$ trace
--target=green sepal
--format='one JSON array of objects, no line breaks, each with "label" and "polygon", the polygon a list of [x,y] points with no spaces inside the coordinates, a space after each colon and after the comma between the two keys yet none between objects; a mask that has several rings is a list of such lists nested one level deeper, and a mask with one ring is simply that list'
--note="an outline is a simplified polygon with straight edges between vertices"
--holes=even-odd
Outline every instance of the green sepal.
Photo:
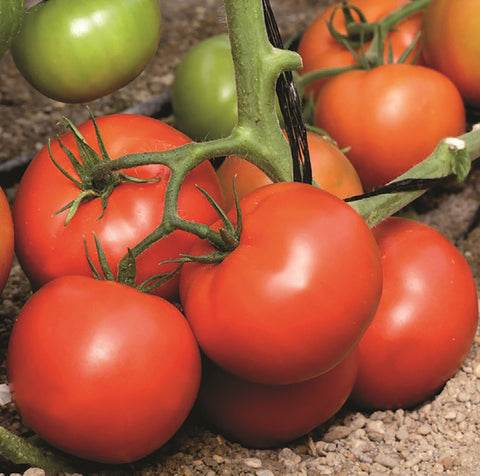
[{"label": "green sepal", "polygon": [[132,250],[128,247],[127,253],[122,260],[118,263],[118,276],[117,280],[122,283],[126,285],[131,287],[135,287],[136,279],[136,261]]}]

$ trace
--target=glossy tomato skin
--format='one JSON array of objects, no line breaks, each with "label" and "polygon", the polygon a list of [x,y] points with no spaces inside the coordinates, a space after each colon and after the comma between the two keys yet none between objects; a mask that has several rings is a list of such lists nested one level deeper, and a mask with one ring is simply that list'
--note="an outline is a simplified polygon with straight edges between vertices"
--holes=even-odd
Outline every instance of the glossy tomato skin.
[{"label": "glossy tomato skin", "polygon": [[60,449],[86,459],[111,463],[125,463],[141,458],[163,445],[177,430],[186,418],[196,398],[200,381],[200,353],[188,323],[174,305],[156,296],[152,296],[115,282],[96,280],[81,276],[65,276],[52,281],[35,293],[21,311],[12,331],[7,356],[8,376],[15,404],[24,421],[44,439]]},{"label": "glossy tomato skin", "polygon": [[475,106],[480,106],[480,41],[478,33],[480,29],[480,6],[476,0],[461,0],[453,3],[447,0],[432,0],[425,10],[422,27],[423,49],[426,63],[445,74],[455,83],[465,100]]},{"label": "glossy tomato skin", "polygon": [[198,401],[200,410],[206,421],[229,437],[248,447],[265,448],[283,445],[306,434],[332,417],[346,403],[354,384],[357,371],[357,357],[355,349],[341,362],[331,370],[313,379],[290,385],[268,385],[251,382],[229,374],[209,361],[204,366]]},{"label": "glossy tomato skin", "polygon": [[341,148],[351,147],[346,153],[359,175],[363,185],[367,191],[380,187],[402,174],[432,153],[440,141],[447,136],[458,136],[465,132],[466,125],[465,108],[458,89],[446,76],[430,68],[416,65],[396,64],[386,64],[367,71],[361,70],[350,71],[333,78],[322,90],[316,103],[314,124],[328,131]]},{"label": "glossy tomato skin", "polygon": [[108,94],[126,85],[141,73],[156,52],[160,36],[161,16],[158,0],[119,0],[112,2],[105,0],[51,0],[35,4],[26,12],[20,32],[13,41],[11,49],[16,66],[28,82],[43,94],[53,99],[68,103],[78,103],[90,101]]},{"label": "glossy tomato skin", "polygon": [[223,34],[211,37],[199,43],[190,49],[180,63],[175,72],[174,82],[172,86],[172,106],[175,118],[175,125],[192,139],[200,141],[228,136],[237,122],[237,102],[234,67],[228,34]]},{"label": "glossy tomato skin", "polygon": [[[329,139],[308,130],[307,134],[313,179],[325,190],[341,198],[363,194],[363,189],[360,179],[354,168],[346,156]],[[234,205],[233,180],[235,176],[235,186],[238,197],[241,198],[261,186],[272,183],[270,179],[259,169],[254,165],[246,160],[235,156],[230,156],[225,159],[217,170],[217,174],[223,192],[225,209],[228,210]]]},{"label": "glossy tomato skin", "polygon": [[13,223],[9,204],[3,191],[0,187],[0,294],[2,291],[7,281],[12,264],[14,251],[14,234]]},{"label": "glossy tomato skin", "polygon": [[[337,2],[320,13],[306,30],[299,43],[298,50],[303,62],[303,67],[300,73],[303,74],[320,69],[344,67],[356,64],[354,56],[332,36],[326,23],[330,18],[334,9],[339,7],[342,2]],[[388,36],[386,45],[384,49],[386,60],[388,56],[388,44],[391,43],[394,63],[398,60],[406,49],[410,46],[421,29],[422,14],[418,13],[401,22]],[[407,4],[410,0],[384,0],[380,1],[362,0],[354,0],[347,3],[357,6],[365,15],[369,22],[376,22]],[[336,13],[333,20],[333,27],[342,34],[347,33],[343,14],[340,9]],[[316,97],[328,79],[322,79],[314,82],[307,90]],[[408,58],[410,63],[418,53],[419,46],[416,46]],[[421,54],[417,60],[417,64],[423,64]],[[368,41],[364,48],[368,49],[369,43]],[[353,13],[355,19],[357,14]]]},{"label": "glossy tomato skin", "polygon": [[[283,182],[261,187],[242,199],[242,232],[239,246],[218,264],[187,263],[181,271],[180,294],[185,314],[193,329],[200,346],[208,357],[225,370],[247,380],[268,384],[289,384],[311,379],[333,368],[355,347],[374,314],[381,291],[382,272],[380,260],[373,236],[362,218],[342,200],[314,186],[299,183]],[[191,249],[191,254],[202,255],[212,250],[208,244],[200,243]]]},{"label": "glossy tomato skin", "polygon": [[357,405],[373,409],[390,409],[413,406],[432,396],[451,377],[459,370],[472,345],[478,322],[478,310],[476,288],[469,266],[459,251],[440,233],[427,225],[404,218],[389,218],[373,229],[381,252],[384,275],[383,293],[376,316],[359,343],[359,370],[352,396]]},{"label": "glossy tomato skin", "polygon": [[[21,180],[13,208],[13,213],[16,236],[16,250],[19,261],[25,273],[35,288],[58,276],[73,274],[93,276],[87,261],[83,242],[86,238],[91,257],[97,265],[94,237],[94,232],[100,241],[112,271],[116,276],[118,262],[128,249],[133,247],[158,226],[162,217],[165,191],[171,169],[160,165],[144,166],[124,171],[128,174],[142,178],[161,178],[156,182],[141,184],[122,184],[116,187],[108,199],[108,207],[101,220],[102,208],[100,200],[96,199],[83,203],[74,217],[65,225],[66,212],[55,213],[78,195],[79,189],[58,170],[49,157],[48,148],[44,147],[32,161]],[[128,153],[168,150],[190,142],[186,136],[163,122],[144,116],[118,114],[96,118],[107,149],[113,159]],[[219,217],[197,188],[197,184],[204,188],[221,204],[221,191],[213,167],[207,162],[203,162],[188,174],[181,188],[179,200],[179,213],[181,217],[204,223],[211,223]],[[180,253],[186,253],[197,239],[194,235],[178,230],[153,245],[137,259],[137,284],[156,274],[173,271],[177,265],[173,263],[158,266],[161,261],[178,257]],[[178,275],[154,292],[170,299],[176,299],[178,291]],[[67,170],[75,173],[65,154],[60,150],[58,140],[53,140],[51,144],[52,153],[59,164]],[[87,142],[98,149],[92,122],[88,121],[78,127]],[[73,137],[70,133],[60,138],[69,149],[76,150]]]}]

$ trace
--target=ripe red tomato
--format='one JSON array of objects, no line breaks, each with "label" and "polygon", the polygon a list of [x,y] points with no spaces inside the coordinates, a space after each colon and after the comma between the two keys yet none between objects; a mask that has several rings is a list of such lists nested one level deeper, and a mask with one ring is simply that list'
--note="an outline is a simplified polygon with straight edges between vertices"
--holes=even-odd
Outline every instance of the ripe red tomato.
[{"label": "ripe red tomato", "polygon": [[[281,182],[261,187],[242,199],[242,231],[239,244],[222,262],[214,264],[188,263],[182,269],[180,281],[180,295],[184,311],[205,354],[224,370],[251,381],[269,384],[291,384],[313,378],[333,368],[354,348],[373,317],[381,291],[381,265],[375,241],[366,223],[348,204],[331,194],[314,186],[295,182]],[[192,255],[203,255],[213,250],[207,242],[200,242],[189,251]]]},{"label": "ripe red tomato", "polygon": [[0,294],[2,291],[7,281],[10,272],[13,259],[14,249],[14,235],[12,218],[9,204],[3,191],[0,187]]},{"label": "ripe red tomato", "polygon": [[200,381],[200,353],[188,323],[174,305],[159,297],[146,294],[116,282],[96,280],[81,276],[66,276],[51,281],[34,294],[21,311],[12,331],[7,355],[8,377],[15,405],[26,424],[52,445],[82,458],[109,463],[125,463],[141,458],[163,445],[177,430],[186,418],[196,399]]},{"label": "ripe red tomato", "polygon": [[[321,135],[308,131],[307,134],[313,178],[323,189],[341,198],[362,194],[363,188],[357,173],[347,157],[330,141]],[[272,183],[270,179],[259,169],[248,161],[236,156],[231,156],[226,158],[217,170],[217,174],[223,192],[225,209],[229,210],[235,203],[233,191],[233,180],[236,175],[235,186],[239,199],[261,186]]]},{"label": "ripe red tomato", "polygon": [[458,89],[445,75],[424,66],[400,64],[386,64],[370,70],[357,70],[344,73],[332,79],[321,91],[316,104],[314,124],[328,132],[336,141],[341,148],[352,147],[346,154],[357,171],[365,189],[369,191],[383,185],[397,177],[427,157],[442,139],[448,136],[457,136],[465,132],[466,122],[465,108]]},{"label": "ripe red tomato", "polygon": [[475,0],[462,0],[454,2],[447,0],[432,0],[424,12],[422,31],[424,57],[427,64],[448,76],[456,85],[466,101],[476,106],[480,106],[480,38],[478,34],[480,27],[480,4]]},{"label": "ripe red tomato", "polygon": [[352,396],[353,400],[362,407],[381,409],[413,406],[433,395],[460,368],[472,345],[478,322],[478,309],[476,289],[470,268],[460,252],[440,233],[431,227],[412,220],[401,218],[390,218],[379,224],[373,231],[381,252],[384,276],[383,292],[376,316],[359,343],[359,372]]},{"label": "ripe red tomato", "polygon": [[332,417],[345,403],[353,387],[357,372],[357,357],[355,349],[340,363],[329,371],[311,380],[289,385],[266,385],[247,381],[226,372],[210,362],[204,365],[199,397],[199,407],[206,421],[230,437],[247,446],[261,448],[279,446],[306,434]]},{"label": "ripe red tomato", "polygon": [[[330,18],[334,9],[340,6],[342,2],[338,2],[321,12],[305,32],[298,46],[298,51],[303,61],[303,68],[300,75],[320,69],[344,67],[356,64],[354,56],[332,36],[326,23]],[[388,34],[384,51],[385,59],[388,59],[389,43],[392,47],[393,57],[395,63],[407,48],[411,45],[421,28],[422,13],[417,13],[398,24],[392,32]],[[380,1],[362,0],[354,0],[347,3],[356,6],[365,14],[368,22],[376,22],[407,4],[411,0],[384,0]],[[343,13],[339,10],[334,16],[333,23],[334,28],[342,34],[347,34]],[[316,80],[308,90],[316,97],[323,86],[329,79]],[[418,52],[419,44],[414,49],[408,58],[410,62]],[[358,14],[352,11],[354,18],[358,20]],[[366,42],[364,49],[368,49],[370,42]],[[421,64],[422,60],[420,56],[416,64]],[[356,49],[357,54],[361,51]]]},{"label": "ripe red tomato", "polygon": [[[141,184],[124,183],[116,187],[108,199],[108,207],[101,220],[102,206],[99,199],[84,202],[68,225],[64,226],[66,212],[55,213],[79,194],[79,189],[59,171],[50,158],[45,146],[33,160],[21,180],[14,205],[13,213],[16,235],[16,251],[21,265],[35,288],[58,276],[76,274],[92,276],[86,257],[82,237],[86,238],[92,257],[97,264],[93,233],[98,236],[112,270],[116,275],[117,263],[124,254],[157,227],[162,218],[165,189],[171,170],[161,165],[144,166],[123,171],[133,176],[143,178],[161,178],[156,182]],[[117,114],[98,118],[97,122],[107,149],[113,159],[128,153],[167,150],[184,144],[190,140],[177,130],[160,121],[145,116]],[[202,186],[221,204],[221,192],[214,169],[208,162],[204,162],[189,173],[182,186],[179,199],[179,212],[182,217],[204,223],[211,223],[219,217],[196,186]],[[137,282],[141,282],[156,274],[171,271],[177,266],[171,263],[159,266],[160,261],[178,257],[180,253],[185,253],[197,239],[194,235],[180,231],[176,231],[152,246],[137,259]],[[52,153],[58,163],[69,172],[75,174],[72,166],[59,146],[58,140],[51,142]],[[155,292],[170,299],[177,295],[179,281],[177,276]],[[89,144],[98,149],[92,122],[88,121],[78,128]],[[76,151],[75,141],[69,132],[60,138],[65,146]]]}]

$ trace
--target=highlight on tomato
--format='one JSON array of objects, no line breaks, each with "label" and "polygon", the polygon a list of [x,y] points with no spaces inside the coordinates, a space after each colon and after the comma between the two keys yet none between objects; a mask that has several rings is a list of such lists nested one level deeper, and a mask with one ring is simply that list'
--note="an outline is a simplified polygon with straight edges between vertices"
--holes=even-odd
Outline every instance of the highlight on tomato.
[{"label": "highlight on tomato", "polygon": [[59,449],[85,459],[108,463],[126,463],[142,458],[160,447],[172,437],[186,419],[196,399],[200,382],[201,365],[199,349],[187,321],[177,308],[162,298],[143,293],[117,282],[97,280],[81,276],[64,276],[49,282],[32,296],[20,312],[12,330],[7,355],[7,369],[13,400],[24,422],[43,439]]},{"label": "highlight on tomato", "polygon": [[352,401],[361,408],[378,409],[409,408],[433,396],[460,368],[468,354],[474,339],[478,322],[478,305],[476,287],[468,263],[459,251],[450,241],[434,228],[410,219],[394,217],[387,219],[372,229],[381,252],[383,271],[383,290],[379,306],[374,318],[359,343],[359,366],[358,375],[352,395]]},{"label": "highlight on tomato", "polygon": [[14,232],[10,206],[2,189],[0,187],[0,293],[2,292],[8,279],[13,260],[14,250]]},{"label": "highlight on tomato", "polygon": [[[359,176],[346,156],[331,140],[312,131],[307,131],[307,139],[312,170],[313,180],[323,189],[341,198],[345,198],[364,193]],[[235,203],[233,188],[233,181],[235,176],[235,189],[239,199],[261,186],[273,183],[260,169],[247,160],[234,156],[228,156],[217,169],[217,174],[223,193],[225,210],[229,210]]]},{"label": "highlight on tomato", "polygon": [[[33,287],[37,288],[56,277],[75,274],[93,276],[85,253],[84,239],[94,264],[99,269],[94,237],[97,236],[113,274],[117,277],[117,264],[121,258],[159,225],[162,219],[165,191],[170,175],[170,168],[160,165],[148,165],[120,171],[136,180],[154,179],[154,182],[140,183],[123,182],[115,185],[107,200],[105,211],[100,197],[83,201],[69,222],[65,224],[69,209],[58,212],[77,198],[81,191],[75,183],[64,175],[50,158],[47,145],[34,158],[21,179],[13,207],[13,216],[16,235],[15,247],[20,264]],[[95,119],[111,159],[130,153],[160,151],[175,148],[191,141],[187,136],[161,121],[141,115],[113,114]],[[222,199],[219,183],[212,165],[207,160],[188,173],[180,189],[178,208],[181,217],[201,223],[209,224],[218,219],[218,215],[197,187],[202,187],[221,205]],[[198,238],[192,234],[177,230],[151,246],[136,259],[137,285],[158,274],[173,272],[177,263],[160,263],[165,260],[178,258],[181,253],[186,253]],[[78,174],[56,138],[50,145],[52,156],[60,167],[78,179]],[[90,119],[78,127],[86,142],[100,154],[93,123]],[[178,292],[178,276],[175,276],[153,292],[169,299],[176,299]],[[60,136],[60,141],[80,159],[72,132]],[[92,184],[95,192],[109,191],[111,176]]]},{"label": "highlight on tomato", "polygon": [[[301,75],[321,69],[326,69],[344,67],[355,65],[357,61],[350,51],[330,33],[327,22],[332,18],[332,26],[339,34],[348,36],[356,54],[361,54],[358,35],[347,31],[345,19],[341,9],[342,3],[337,2],[327,8],[322,10],[306,30],[299,43],[297,50],[302,58],[303,64]],[[391,62],[397,62],[406,50],[410,47],[421,30],[422,16],[421,12],[410,16],[395,26],[387,35],[383,49],[385,62],[388,62],[390,46],[393,56]],[[347,1],[351,7],[350,12],[355,21],[360,21],[360,17],[355,8],[360,9],[366,20],[370,23],[377,22],[393,12],[408,4],[410,0],[385,0],[381,1],[361,0]],[[316,98],[321,89],[331,78],[325,78],[314,81],[305,91]],[[404,62],[410,63],[415,60],[418,65],[424,63],[420,54],[420,44],[416,44]],[[371,44],[371,38],[366,38],[363,47],[366,52]]]},{"label": "highlight on tomato", "polygon": [[207,423],[230,438],[246,446],[260,448],[276,447],[287,443],[306,434],[322,424],[337,413],[347,400],[355,382],[357,371],[357,356],[355,348],[344,360],[327,372],[310,380],[290,385],[267,385],[248,381],[230,374],[206,359],[204,360],[202,379],[198,399],[198,407],[201,415]]},{"label": "highlight on tomato", "polygon": [[424,13],[422,28],[423,50],[426,63],[430,66],[440,71],[451,79],[456,85],[466,102],[476,107],[480,106],[480,43],[478,37],[478,33],[480,26],[480,5],[474,0],[461,0],[454,2],[447,0],[431,0]]},{"label": "highlight on tomato", "polygon": [[43,94],[55,100],[70,103],[79,103],[91,101],[111,93],[131,82],[143,71],[156,52],[160,37],[161,25],[161,14],[159,0],[84,0],[80,1],[51,0],[38,2],[27,10],[24,16],[20,31],[12,41],[11,50],[13,59],[19,71],[30,84]]},{"label": "highlight on tomato", "polygon": [[357,172],[366,191],[377,188],[396,178],[427,157],[443,138],[450,136],[457,137],[466,131],[466,115],[464,103],[458,90],[451,80],[440,72],[424,66],[397,63],[381,65],[370,70],[354,70],[343,73],[331,79],[320,92],[315,107],[314,124],[328,133],[338,144],[340,148],[350,147],[346,154]]},{"label": "highlight on tomato", "polygon": [[[186,316],[204,353],[214,362],[228,372],[250,381],[273,385],[297,383],[314,378],[338,365],[355,347],[368,326],[376,310],[382,287],[381,262],[373,235],[363,219],[344,201],[315,186],[292,182],[283,182],[260,187],[241,200],[242,228],[238,246],[222,261],[217,263],[185,263],[180,274],[180,298]],[[204,255],[214,250],[207,242],[199,242],[190,249],[190,255]],[[233,222],[237,211],[233,209],[229,214]]]}]

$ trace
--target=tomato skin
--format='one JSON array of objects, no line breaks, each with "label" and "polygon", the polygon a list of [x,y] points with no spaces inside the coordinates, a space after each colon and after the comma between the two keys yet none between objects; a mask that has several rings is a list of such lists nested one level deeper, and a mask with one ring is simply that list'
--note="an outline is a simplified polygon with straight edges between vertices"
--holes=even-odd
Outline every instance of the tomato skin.
[{"label": "tomato skin", "polygon": [[[123,255],[157,227],[162,218],[165,189],[171,172],[167,167],[159,165],[144,166],[125,170],[127,174],[142,178],[161,177],[159,181],[143,184],[122,184],[116,187],[108,199],[108,206],[103,218],[99,219],[103,209],[99,199],[84,202],[68,224],[64,226],[66,212],[55,213],[78,195],[79,189],[58,170],[49,157],[48,148],[44,147],[32,161],[21,180],[13,208],[13,215],[16,234],[16,250],[19,261],[34,289],[58,276],[72,274],[92,276],[86,257],[83,241],[85,236],[91,257],[98,267],[93,233],[97,235],[103,248],[112,271],[116,275],[118,262]],[[97,122],[110,157],[115,158],[130,153],[165,150],[177,147],[190,141],[186,136],[161,121],[144,116],[118,114],[96,118]],[[189,173],[181,188],[179,203],[179,212],[182,217],[203,223],[211,223],[219,217],[197,188],[197,184],[207,190],[218,202],[222,203],[221,191],[213,167],[205,161]],[[178,257],[180,253],[186,253],[197,239],[193,234],[176,231],[152,246],[137,259],[137,284],[156,274],[173,271],[177,265],[173,263],[158,266],[161,261]],[[169,299],[176,299],[178,291],[178,275],[154,292]],[[65,154],[61,151],[57,139],[51,142],[52,153],[58,163],[71,173],[75,173]],[[94,129],[91,120],[78,127],[88,143],[97,148]],[[72,134],[61,136],[63,144],[73,151],[77,151]]]},{"label": "tomato skin", "polygon": [[[326,23],[330,18],[335,7],[339,7],[341,3],[337,2],[321,12],[307,29],[299,43],[298,52],[302,58],[303,66],[300,75],[320,69],[343,67],[354,65],[356,61],[352,54],[342,45],[333,38],[329,31]],[[394,62],[398,60],[405,50],[410,46],[421,29],[422,14],[418,13],[401,22],[388,36],[384,56],[388,59],[388,42],[391,42]],[[362,0],[354,0],[347,3],[359,7],[369,22],[375,22],[407,4],[411,0],[384,0],[380,1]],[[343,34],[347,34],[343,14],[340,9],[334,16],[333,25],[337,31]],[[322,87],[328,82],[330,78],[314,81],[307,89],[316,98]],[[413,60],[419,49],[419,45],[414,48],[407,61]],[[420,54],[416,63],[421,65],[423,61]],[[371,42],[367,42],[364,49],[368,49]]]},{"label": "tomato skin", "polygon": [[[372,234],[363,219],[342,200],[314,186],[299,183],[283,182],[261,187],[242,199],[242,232],[239,246],[218,264],[187,263],[182,269],[180,280],[180,296],[184,311],[205,354],[226,371],[251,381],[268,384],[291,384],[313,378],[336,366],[355,346],[368,325],[376,309],[381,289],[381,264]],[[199,243],[190,250],[190,254],[201,255],[211,251],[209,243]],[[235,209],[229,213],[234,219]]]},{"label": "tomato skin", "polygon": [[[357,173],[345,155],[329,139],[308,130],[307,135],[313,178],[323,189],[341,198],[363,194],[363,188]],[[248,161],[236,156],[230,156],[225,159],[217,170],[217,175],[219,179],[223,194],[225,209],[229,210],[235,203],[233,191],[233,180],[235,176],[235,186],[238,197],[241,198],[257,188],[273,182],[261,170]]]},{"label": "tomato skin", "polygon": [[14,234],[13,223],[9,204],[3,191],[0,187],[0,266],[0,293],[2,292],[8,279],[12,264],[14,251]]},{"label": "tomato skin", "polygon": [[476,0],[462,0],[455,2],[444,0],[432,0],[429,4],[424,13],[422,28],[423,48],[426,63],[449,77],[457,86],[466,102],[476,106],[480,106],[480,43],[478,33],[480,29],[480,6]]},{"label": "tomato skin", "polygon": [[43,94],[55,100],[70,103],[77,103],[90,101],[106,95],[126,85],[141,73],[156,52],[160,37],[161,15],[158,0],[120,0],[113,2],[106,0],[76,0],[72,1],[50,0],[35,5],[26,12],[20,33],[14,39],[11,49],[13,58],[18,69],[30,84]]},{"label": "tomato skin", "polygon": [[359,344],[359,371],[351,399],[363,408],[388,409],[413,406],[432,396],[451,377],[459,370],[469,351],[474,339],[478,321],[478,309],[476,288],[469,266],[459,251],[440,233],[427,225],[404,218],[389,218],[377,226],[373,231],[380,249],[384,273],[384,282],[382,296],[376,315]]},{"label": "tomato skin", "polygon": [[209,38],[199,43],[189,50],[176,69],[172,91],[172,106],[175,117],[175,125],[188,136],[198,141],[221,138],[229,135],[237,121],[237,102],[234,67],[228,34],[221,34]]},{"label": "tomato skin", "polygon": [[202,380],[198,399],[200,411],[207,422],[211,424],[223,433],[249,447],[265,448],[283,445],[306,434],[332,417],[348,399],[354,384],[357,372],[357,357],[355,349],[341,362],[331,370],[311,380],[291,385],[268,385],[251,382],[229,374],[209,361],[204,362]]},{"label": "tomato skin", "polygon": [[328,131],[341,148],[352,147],[346,154],[359,174],[364,188],[368,191],[379,187],[394,179],[428,156],[444,137],[460,135],[465,132],[466,124],[465,108],[459,92],[453,83],[444,75],[432,69],[423,66],[400,64],[386,64],[368,71],[360,70],[350,71],[333,78],[322,90],[316,103],[314,124]]},{"label": "tomato skin", "polygon": [[177,430],[186,418],[196,398],[200,381],[200,354],[194,337],[184,317],[173,305],[161,298],[149,295],[115,282],[96,280],[81,276],[65,276],[52,281],[35,293],[20,312],[11,335],[7,357],[7,369],[14,402],[26,423],[44,439],[60,449],[86,459],[111,463],[125,463],[141,458],[163,445]]}]

